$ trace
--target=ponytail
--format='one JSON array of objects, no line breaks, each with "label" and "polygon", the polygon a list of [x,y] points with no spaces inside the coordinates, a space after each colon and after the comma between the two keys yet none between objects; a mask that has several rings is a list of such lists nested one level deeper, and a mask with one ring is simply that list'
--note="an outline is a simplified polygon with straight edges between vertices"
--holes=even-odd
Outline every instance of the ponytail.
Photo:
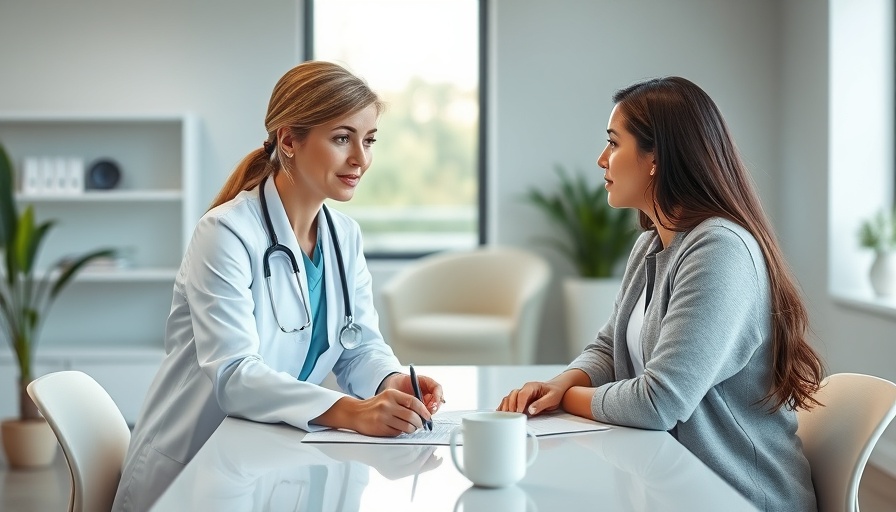
[{"label": "ponytail", "polygon": [[239,192],[252,189],[259,185],[266,176],[272,175],[277,166],[262,147],[248,154],[237,166],[217,195],[208,210],[210,210],[234,198]]}]

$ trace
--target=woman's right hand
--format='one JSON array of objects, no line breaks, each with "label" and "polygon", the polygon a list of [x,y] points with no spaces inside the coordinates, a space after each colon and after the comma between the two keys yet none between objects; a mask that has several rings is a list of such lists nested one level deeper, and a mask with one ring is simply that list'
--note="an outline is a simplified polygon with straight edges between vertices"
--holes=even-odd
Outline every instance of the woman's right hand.
[{"label": "woman's right hand", "polygon": [[387,389],[368,399],[362,400],[343,398],[336,402],[331,409],[344,419],[341,425],[330,425],[343,428],[348,428],[364,435],[380,437],[394,437],[404,433],[412,433],[423,426],[421,418],[429,420],[431,415],[421,402],[413,396],[395,389]]},{"label": "woman's right hand", "polygon": [[558,408],[565,392],[568,388],[554,381],[547,382],[527,382],[521,388],[512,390],[508,395],[503,398],[497,410],[502,411],[526,413],[531,417],[541,413],[554,410]]},{"label": "woman's right hand", "polygon": [[566,392],[573,386],[585,386],[590,385],[590,378],[583,371],[576,369],[566,371],[546,382],[528,382],[519,389],[515,389],[503,398],[497,410],[502,411],[526,413],[531,416],[555,410],[559,407]]}]

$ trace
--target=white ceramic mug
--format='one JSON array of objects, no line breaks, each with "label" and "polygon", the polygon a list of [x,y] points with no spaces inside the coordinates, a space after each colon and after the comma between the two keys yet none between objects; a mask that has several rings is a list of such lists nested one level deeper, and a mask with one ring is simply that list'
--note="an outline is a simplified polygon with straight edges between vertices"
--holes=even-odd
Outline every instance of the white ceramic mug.
[{"label": "white ceramic mug", "polygon": [[[455,428],[450,435],[450,448],[452,460],[457,469],[476,486],[495,488],[514,484],[523,478],[527,469],[534,461],[538,452],[538,439],[526,430],[526,416],[520,413],[506,412],[476,412],[463,417],[461,426]],[[460,463],[456,454],[457,436],[460,432],[463,436],[463,464]],[[533,439],[532,450],[527,459],[527,436]]]}]

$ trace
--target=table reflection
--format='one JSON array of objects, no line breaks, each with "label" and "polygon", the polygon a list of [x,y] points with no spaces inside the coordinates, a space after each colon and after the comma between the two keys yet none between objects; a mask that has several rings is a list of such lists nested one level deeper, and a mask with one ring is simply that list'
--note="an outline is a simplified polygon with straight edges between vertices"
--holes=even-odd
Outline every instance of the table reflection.
[{"label": "table reflection", "polygon": [[369,481],[369,469],[372,468],[385,478],[392,480],[421,474],[441,465],[442,458],[434,455],[435,446],[398,446],[374,445],[322,444],[302,443],[297,430],[287,426],[271,426],[262,442],[247,442],[248,438],[257,434],[251,422],[235,421],[219,436],[209,439],[205,467],[217,468],[213,473],[192,475],[195,485],[194,502],[183,506],[183,510],[249,511],[359,511],[363,493]]},{"label": "table reflection", "polygon": [[454,512],[537,512],[537,507],[526,491],[517,485],[513,485],[504,488],[488,489],[472,486],[463,492],[458,498],[455,504]]}]

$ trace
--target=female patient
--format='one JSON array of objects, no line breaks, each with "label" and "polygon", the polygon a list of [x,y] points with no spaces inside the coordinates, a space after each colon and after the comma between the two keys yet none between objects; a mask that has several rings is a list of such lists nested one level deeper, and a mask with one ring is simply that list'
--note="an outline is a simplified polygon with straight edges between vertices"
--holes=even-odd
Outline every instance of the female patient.
[{"label": "female patient", "polygon": [[[349,201],[370,163],[382,103],[363,81],[333,63],[305,62],[288,71],[274,87],[265,121],[267,137],[262,146],[248,155],[230,177],[208,213],[199,221],[175,281],[173,302],[166,329],[166,355],[144,403],[133,434],[114,506],[115,511],[147,509],[196,453],[227,415],[273,423],[284,422],[306,430],[323,426],[347,428],[372,436],[393,436],[418,429],[440,405],[443,389],[432,379],[420,376],[424,404],[413,396],[410,379],[380,335],[358,224],[324,205],[324,200]],[[318,385],[332,370],[345,394]]]},{"label": "female patient", "polygon": [[808,511],[817,509],[809,468],[798,439],[795,409],[817,405],[812,396],[823,376],[822,362],[807,342],[808,315],[759,200],[718,108],[705,92],[687,79],[672,77],[645,81],[616,92],[607,130],[609,142],[597,162],[604,171],[609,204],[617,208],[638,208],[643,232],[632,251],[613,313],[594,341],[560,375],[547,382],[529,382],[504,397],[498,409],[535,415],[561,407],[569,412],[609,423],[654,430],[666,430],[762,510]]}]

